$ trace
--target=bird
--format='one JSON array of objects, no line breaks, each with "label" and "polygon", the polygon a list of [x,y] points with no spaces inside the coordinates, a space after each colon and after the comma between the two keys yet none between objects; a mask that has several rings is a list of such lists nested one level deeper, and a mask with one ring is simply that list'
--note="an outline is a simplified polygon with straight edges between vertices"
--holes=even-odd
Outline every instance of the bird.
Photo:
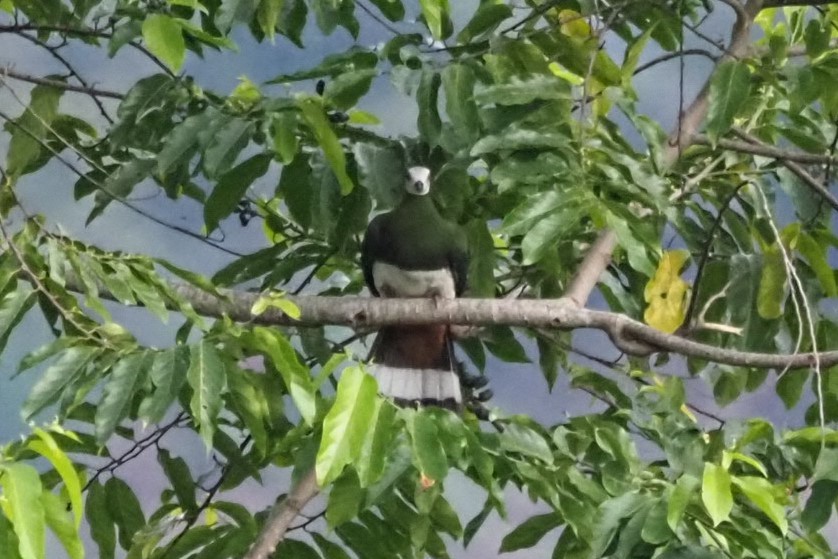
[{"label": "bird", "polygon": [[[379,297],[451,299],[462,295],[467,287],[469,256],[467,236],[464,228],[440,215],[431,197],[431,171],[425,167],[409,167],[405,177],[403,198],[395,209],[377,216],[369,223],[361,247],[361,263],[366,284],[373,295]],[[387,326],[380,329],[372,346],[370,371],[377,379],[380,393],[403,405],[433,405],[459,411],[464,401],[448,325],[420,325],[416,326]]]}]

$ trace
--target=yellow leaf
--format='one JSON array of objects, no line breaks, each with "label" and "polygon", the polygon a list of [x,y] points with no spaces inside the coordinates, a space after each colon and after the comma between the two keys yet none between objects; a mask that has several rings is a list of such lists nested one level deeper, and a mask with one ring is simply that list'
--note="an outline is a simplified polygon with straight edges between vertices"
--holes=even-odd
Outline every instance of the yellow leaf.
[{"label": "yellow leaf", "polygon": [[654,276],[647,284],[644,293],[644,298],[647,304],[643,319],[651,326],[666,333],[673,333],[680,327],[685,318],[687,303],[688,285],[679,275],[681,268],[690,255],[684,250],[666,251],[660,261]]},{"label": "yellow leaf", "polygon": [[561,23],[561,31],[566,35],[573,37],[577,37],[585,39],[591,36],[591,30],[590,26],[585,19],[580,13],[573,10],[561,10],[559,13],[559,20]]}]

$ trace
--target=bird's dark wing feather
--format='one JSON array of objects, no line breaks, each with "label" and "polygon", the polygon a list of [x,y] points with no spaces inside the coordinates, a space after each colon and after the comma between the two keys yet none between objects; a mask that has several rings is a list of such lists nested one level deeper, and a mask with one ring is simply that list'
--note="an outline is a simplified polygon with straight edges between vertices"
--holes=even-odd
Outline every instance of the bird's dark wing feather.
[{"label": "bird's dark wing feather", "polygon": [[458,297],[463,295],[468,286],[469,253],[465,250],[454,250],[449,253],[448,263],[455,283],[455,292]]},{"label": "bird's dark wing feather", "polygon": [[384,243],[383,221],[381,216],[376,216],[369,224],[361,246],[361,262],[363,274],[367,285],[371,293],[376,297],[381,296],[375,286],[373,275],[373,266],[376,254],[380,254]]}]

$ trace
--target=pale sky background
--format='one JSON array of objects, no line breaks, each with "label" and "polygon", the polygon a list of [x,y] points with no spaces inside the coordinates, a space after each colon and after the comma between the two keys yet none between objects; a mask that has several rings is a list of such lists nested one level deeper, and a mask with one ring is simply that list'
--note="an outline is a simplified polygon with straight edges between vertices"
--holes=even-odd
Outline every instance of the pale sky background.
[{"label": "pale sky background", "polygon": [[[137,252],[167,259],[181,266],[210,276],[232,258],[207,245],[150,222],[118,204],[111,204],[105,214],[87,227],[83,224],[91,208],[92,196],[75,203],[72,194],[76,178],[54,160],[43,171],[23,178],[17,189],[28,212],[46,214],[48,222],[73,237],[103,248]],[[325,55],[342,52],[356,42],[340,27],[330,37],[321,37],[311,18],[304,39],[307,49],[300,50],[279,35],[274,43],[256,44],[241,27],[233,35],[240,48],[238,53],[206,51],[204,61],[190,54],[183,72],[195,77],[199,86],[221,93],[231,92],[241,75],[259,83],[278,75],[314,65]],[[548,425],[598,408],[587,394],[569,389],[567,376],[562,374],[550,393],[537,365],[508,364],[490,358],[486,368],[495,396],[491,404],[506,413],[526,413]],[[41,369],[10,379],[22,355],[51,340],[51,334],[38,311],[32,311],[17,329],[0,361],[0,444],[28,431],[19,416],[19,408]],[[735,404],[719,410],[713,401],[712,386],[701,379],[686,379],[690,402],[732,420],[763,416],[779,427],[802,425],[802,414],[811,397],[789,413],[774,393],[772,376],[754,393],[743,395]],[[81,75],[102,89],[124,91],[139,78],[158,72],[156,67],[127,47],[112,60],[102,51],[76,42],[62,52],[74,63]],[[652,116],[668,131],[678,115],[678,62],[674,60],[644,72],[636,82],[640,111]],[[528,517],[547,510],[543,505],[533,506],[524,495],[508,489],[508,519],[491,516],[466,551],[453,544],[449,548],[454,557],[482,558],[496,555],[502,537]],[[359,106],[376,114],[383,123],[381,129],[392,135],[416,135],[416,104],[396,91],[386,76],[381,76]],[[7,66],[26,74],[40,75],[64,71],[49,54],[14,36],[0,34],[0,68]],[[161,347],[172,345],[178,322],[175,316],[165,326],[143,309],[127,309],[109,303],[115,321],[124,324],[145,344]],[[117,471],[136,490],[147,515],[152,512],[164,480],[152,452],[147,453]],[[163,195],[136,202],[138,206],[159,217],[198,232],[202,224],[200,206],[186,199],[175,203]],[[232,494],[255,511],[267,506],[287,488],[287,476],[276,471],[264,477],[264,487],[249,481]],[[199,439],[185,430],[171,432],[162,443],[189,462],[195,477],[213,468]],[[454,472],[446,483],[446,496],[459,512],[463,525],[480,510],[485,496]],[[227,237],[223,246],[249,253],[267,245],[258,219],[242,229],[234,216],[221,224]],[[703,57],[688,57],[686,63],[684,98],[688,104],[705,80],[712,65]],[[573,343],[607,359],[619,355],[604,335],[598,332],[576,332]],[[701,28],[711,38],[727,40],[733,13],[721,4]],[[387,40],[391,33],[357,9],[362,31],[357,44],[370,47]],[[62,100],[62,111],[98,120],[102,119],[87,97],[66,93]],[[552,532],[534,549],[506,555],[512,559],[550,556],[559,532]],[[23,108],[5,86],[0,88],[0,110],[17,116]],[[454,1],[455,20],[460,26],[473,11],[476,1]],[[278,174],[277,169],[253,186],[256,193],[272,193]],[[30,85],[8,79],[7,84],[27,103]],[[686,47],[713,48],[687,31]],[[132,197],[140,199],[155,192],[155,187],[147,184],[138,187]],[[622,61],[623,44],[608,44],[614,60]],[[424,32],[419,23],[394,24],[399,30]],[[325,504],[319,497],[306,510],[317,513]],[[0,133],[0,153],[6,152],[8,136]],[[589,304],[594,307],[605,307],[597,293]],[[627,138],[637,143],[635,132],[626,126]],[[650,48],[641,63],[660,53]],[[265,91],[279,93],[283,86],[271,86]],[[106,103],[110,109],[116,109],[113,99]],[[534,358],[533,344],[526,344]],[[63,557],[61,550],[49,557]],[[125,446],[115,441],[113,449]],[[47,412],[40,420],[52,419]]]}]

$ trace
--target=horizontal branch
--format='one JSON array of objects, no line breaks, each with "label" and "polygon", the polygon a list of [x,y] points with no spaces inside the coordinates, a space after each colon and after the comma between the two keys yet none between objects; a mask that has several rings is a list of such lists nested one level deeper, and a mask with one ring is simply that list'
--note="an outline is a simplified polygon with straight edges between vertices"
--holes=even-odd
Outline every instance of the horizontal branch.
[{"label": "horizontal branch", "polygon": [[[256,293],[225,291],[226,301],[186,284],[174,284],[173,290],[190,302],[199,314],[216,317],[226,315],[236,321],[285,326],[343,325],[358,328],[366,328],[396,325],[446,324],[476,326],[500,325],[533,328],[551,328],[567,330],[585,328],[603,330],[621,350],[634,354],[646,354],[656,351],[666,351],[723,364],[760,368],[798,368],[811,366],[814,362],[814,353],[792,355],[749,352],[717,347],[700,343],[678,336],[664,333],[621,314],[580,308],[572,299],[476,299],[464,298],[451,300],[409,299],[385,299],[353,296],[339,297],[305,296],[288,297],[300,310],[300,318],[296,320],[273,308],[258,316],[253,316],[250,309],[260,296]],[[838,350],[819,353],[822,367],[838,364]]]},{"label": "horizontal branch", "polygon": [[48,86],[63,90],[81,93],[95,97],[104,97],[118,99],[123,99],[124,95],[120,93],[106,90],[102,90],[91,87],[71,84],[63,81],[34,76],[17,72],[8,68],[2,68],[0,71],[0,78],[6,77],[35,84]]},{"label": "horizontal branch", "polygon": [[716,145],[724,149],[745,153],[806,164],[826,164],[838,162],[838,157],[821,154],[815,154],[792,150],[786,150],[763,143],[756,144],[749,141],[741,141],[726,139],[719,139],[714,143],[706,134],[693,134],[693,142],[700,145],[712,146]]}]

